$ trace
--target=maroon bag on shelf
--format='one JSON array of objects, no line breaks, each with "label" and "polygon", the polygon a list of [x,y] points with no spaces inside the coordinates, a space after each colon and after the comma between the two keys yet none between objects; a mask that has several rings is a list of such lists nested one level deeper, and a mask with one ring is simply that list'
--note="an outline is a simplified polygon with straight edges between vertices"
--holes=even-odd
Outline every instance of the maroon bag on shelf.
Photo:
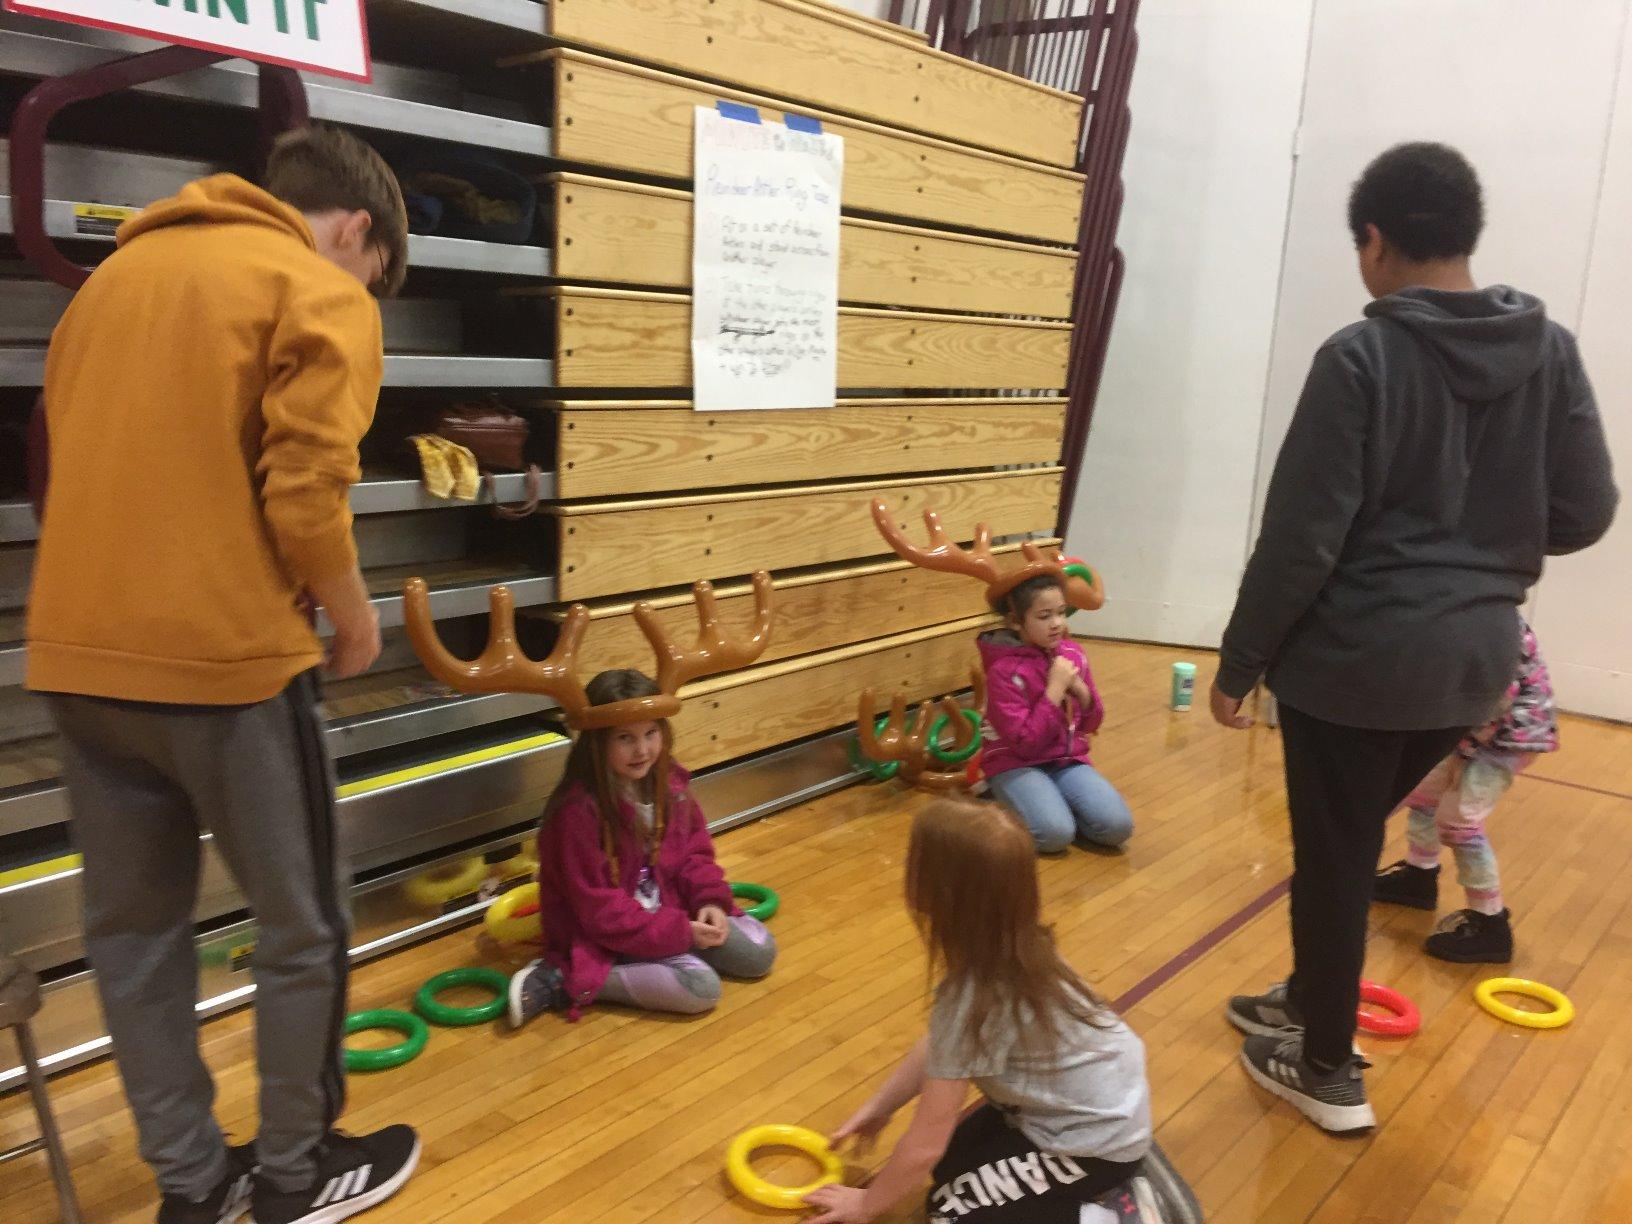
[{"label": "maroon bag on shelf", "polygon": [[[408,428],[412,434],[435,434],[471,451],[488,484],[495,516],[508,519],[522,519],[536,512],[540,498],[540,468],[527,460],[526,451],[530,428],[527,418],[495,401],[438,408],[413,417]],[[511,507],[498,502],[492,479],[493,472],[522,472],[526,475],[525,500]],[[406,433],[403,438],[403,447],[411,450]]]}]

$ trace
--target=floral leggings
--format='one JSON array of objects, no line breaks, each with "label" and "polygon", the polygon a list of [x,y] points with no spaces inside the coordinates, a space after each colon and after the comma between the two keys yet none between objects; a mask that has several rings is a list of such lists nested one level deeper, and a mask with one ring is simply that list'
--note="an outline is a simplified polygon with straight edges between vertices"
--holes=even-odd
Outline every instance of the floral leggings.
[{"label": "floral leggings", "polygon": [[1408,863],[1419,868],[1436,868],[1442,846],[1450,846],[1469,908],[1484,914],[1499,914],[1504,908],[1496,857],[1485,831],[1485,821],[1518,773],[1528,766],[1534,754],[1481,749],[1471,760],[1454,753],[1439,763],[1409,796]]}]

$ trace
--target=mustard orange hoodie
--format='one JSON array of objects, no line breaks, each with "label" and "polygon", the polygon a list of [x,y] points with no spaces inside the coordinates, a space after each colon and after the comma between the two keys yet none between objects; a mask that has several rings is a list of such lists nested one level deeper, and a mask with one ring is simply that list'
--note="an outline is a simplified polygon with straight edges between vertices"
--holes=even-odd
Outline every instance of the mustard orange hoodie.
[{"label": "mustard orange hoodie", "polygon": [[117,250],[77,293],[52,337],[44,382],[52,467],[29,605],[27,686],[31,689],[165,703],[234,704],[265,700],[321,659],[320,645],[299,604],[306,585],[356,565],[347,490],[359,477],[358,445],[372,420],[383,375],[379,307],[361,284],[319,254],[302,214],[242,179],[222,174],[196,182],[125,223]]}]

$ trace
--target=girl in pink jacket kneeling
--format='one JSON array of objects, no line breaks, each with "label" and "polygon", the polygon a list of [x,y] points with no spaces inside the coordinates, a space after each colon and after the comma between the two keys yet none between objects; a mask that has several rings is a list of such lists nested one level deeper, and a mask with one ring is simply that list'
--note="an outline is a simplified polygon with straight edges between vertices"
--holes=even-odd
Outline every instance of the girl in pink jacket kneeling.
[{"label": "girl in pink jacket kneeling", "polygon": [[1100,728],[1105,713],[1083,651],[1066,633],[1067,602],[1062,581],[1046,573],[1027,580],[1006,595],[998,609],[1006,616],[1008,627],[982,634],[977,641],[984,665],[988,695],[982,766],[997,797],[1024,821],[1041,853],[1061,853],[1075,840],[1104,847],[1117,847],[1133,833],[1132,815],[1120,794],[1090,763],[1088,737]]},{"label": "girl in pink jacket kneeling", "polygon": [[[694,1014],[710,1011],[721,997],[721,976],[755,980],[769,973],[777,948],[765,925],[739,911],[716,859],[705,818],[688,790],[689,774],[671,759],[672,733],[667,719],[582,731],[572,746],[563,779],[547,803],[539,835],[540,916],[545,934],[545,955],[514,975],[510,985],[509,1018],[515,1028],[547,1010],[562,1010],[575,1020],[583,1006],[595,1001],[619,1003],[655,1011]],[[659,686],[637,670],[616,670],[598,674],[585,689],[592,706],[659,694]]]}]

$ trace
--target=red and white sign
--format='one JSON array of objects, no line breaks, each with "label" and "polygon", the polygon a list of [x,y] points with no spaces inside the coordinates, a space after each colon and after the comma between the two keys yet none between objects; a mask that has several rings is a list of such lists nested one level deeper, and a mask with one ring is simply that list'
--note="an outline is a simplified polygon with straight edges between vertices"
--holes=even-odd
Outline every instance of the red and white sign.
[{"label": "red and white sign", "polygon": [[372,79],[363,0],[0,0],[0,7],[18,13],[143,36],[164,42],[220,52],[231,56],[360,81]]}]

